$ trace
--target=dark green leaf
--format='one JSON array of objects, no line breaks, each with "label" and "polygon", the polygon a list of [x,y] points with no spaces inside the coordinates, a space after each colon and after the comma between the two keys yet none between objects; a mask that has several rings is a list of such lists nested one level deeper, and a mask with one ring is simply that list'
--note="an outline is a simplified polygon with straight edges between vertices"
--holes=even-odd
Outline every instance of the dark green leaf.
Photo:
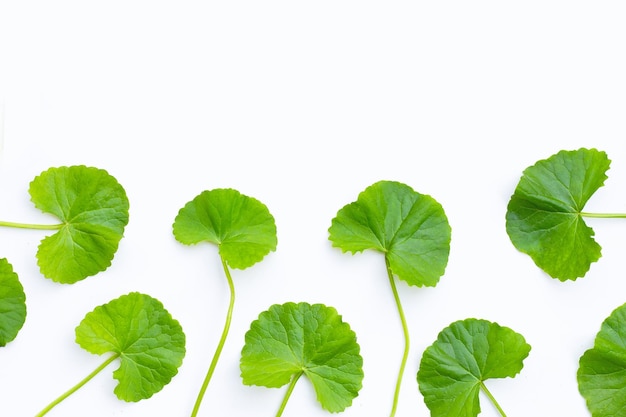
[{"label": "dark green leaf", "polygon": [[545,160],[541,160],[525,170],[508,204],[506,216],[506,230],[514,246],[531,257],[537,266],[553,277],[563,281],[576,279],[585,275],[591,264],[601,258],[601,247],[593,238],[594,232],[584,221],[580,213],[589,199],[604,183],[611,162],[605,153],[594,149],[582,149],[574,151],[561,151]]},{"label": "dark green leaf", "polygon": [[0,261],[0,346],[4,346],[8,343],[15,339],[18,333],[23,326],[26,318],[26,298],[23,287],[19,281],[18,276],[13,270],[12,266],[4,257]]},{"label": "dark green leaf", "polygon": [[356,340],[356,335],[342,319],[335,309],[321,304],[296,303],[286,303],[282,305],[274,305],[260,315],[252,324],[246,335],[241,357],[241,374],[244,384],[271,387],[280,387],[289,383],[295,375],[303,372],[311,382],[317,394],[318,400],[324,409],[333,412],[340,412],[350,405],[361,389],[363,376],[360,348]]},{"label": "dark green leaf", "polygon": [[453,323],[442,331],[435,342],[425,350],[420,363],[417,380],[426,405],[430,409],[432,417],[476,417],[480,411],[479,391],[486,388],[483,383],[486,379],[495,378],[514,377],[523,368],[523,361],[528,355],[531,348],[522,336],[509,328],[485,320],[473,319],[466,319]]}]

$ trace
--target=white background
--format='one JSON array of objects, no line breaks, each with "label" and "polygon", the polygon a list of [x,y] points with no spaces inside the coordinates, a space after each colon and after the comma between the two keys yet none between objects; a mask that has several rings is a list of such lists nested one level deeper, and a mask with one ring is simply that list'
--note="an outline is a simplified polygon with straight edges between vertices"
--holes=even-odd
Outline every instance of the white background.
[{"label": "white background", "polygon": [[[563,149],[594,147],[606,151],[613,162],[605,186],[588,202],[587,211],[623,212],[626,208],[626,3],[619,1],[314,1],[106,1],[0,1],[0,91],[3,123],[0,156],[0,219],[46,223],[53,220],[32,207],[27,191],[30,180],[51,166],[83,164],[106,169],[126,188],[131,204],[130,221],[111,268],[74,285],[59,285],[43,277],[36,266],[36,248],[45,232],[1,229],[0,254],[12,263],[27,293],[28,320],[16,339],[0,350],[0,416],[30,417],[97,367],[103,359],[82,350],[74,341],[74,328],[92,308],[133,290],[159,298],[187,332],[187,354],[177,376],[162,391],[139,403],[126,403],[114,397],[113,365],[50,412],[49,416],[189,416],[222,329],[229,293],[214,246],[185,247],[174,240],[170,227],[180,207],[204,190],[229,186],[266,204],[277,221],[278,249],[250,269],[233,271],[237,297],[231,332],[202,406],[200,416],[274,416],[285,390],[243,386],[239,374],[239,357],[248,324],[273,303],[306,301],[334,306],[357,334],[364,362],[363,389],[343,416],[388,416],[404,341],[381,255],[370,251],[352,256],[330,246],[327,229],[336,212],[372,183],[384,179],[401,181],[442,203],[453,229],[448,270],[435,288],[419,288],[397,283],[413,341],[396,416],[428,416],[415,377],[422,352],[451,321],[472,317],[495,321],[524,335],[533,348],[517,378],[486,381],[508,416],[590,416],[575,383],[578,361],[611,311],[626,301],[626,221],[589,220],[604,253],[585,278],[565,283],[550,278],[512,246],[505,231],[505,208],[524,168]],[[283,416],[325,416],[307,380],[300,380]],[[482,396],[483,416],[498,415]]]}]

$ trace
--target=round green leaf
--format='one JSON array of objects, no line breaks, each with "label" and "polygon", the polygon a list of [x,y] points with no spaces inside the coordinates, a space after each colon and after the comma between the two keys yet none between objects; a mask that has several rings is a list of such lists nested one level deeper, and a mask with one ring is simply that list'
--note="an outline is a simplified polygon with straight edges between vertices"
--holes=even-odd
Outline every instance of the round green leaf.
[{"label": "round green leaf", "polygon": [[531,347],[525,341],[524,337],[510,329],[489,321],[476,319],[467,319],[455,322],[440,332],[436,341],[426,349],[422,357],[417,375],[419,390],[423,394],[425,403],[431,412],[431,417],[476,417],[480,411],[479,394],[481,387],[485,389],[483,382],[490,378],[514,377],[523,368],[523,361],[529,354]]},{"label": "round green leaf", "polygon": [[594,231],[586,225],[581,215],[582,210],[589,199],[604,183],[610,163],[606,153],[593,149],[581,149],[573,151],[561,151],[545,160],[541,160],[525,170],[508,204],[506,216],[506,229],[512,243],[520,251],[529,255],[537,266],[553,277],[563,281],[576,279],[585,275],[591,264],[601,258],[601,246],[593,239]]},{"label": "round green leaf", "polygon": [[253,321],[245,336],[245,344],[242,350],[240,365],[243,383],[247,385],[256,385],[274,388],[288,384],[294,376],[302,373],[308,377],[316,392],[318,400],[324,409],[333,412],[339,412],[350,406],[362,386],[363,373],[362,368],[363,363],[355,333],[351,330],[334,308],[319,304],[312,305],[303,302],[271,306],[267,311],[261,313],[257,320]]},{"label": "round green leaf", "polygon": [[43,275],[57,282],[66,283],[74,283],[105,270],[110,266],[129,219],[129,203],[124,189],[116,180],[104,170],[85,166],[68,166],[48,169],[35,178],[30,185],[29,192],[36,207],[59,218],[62,223],[58,232],[43,239],[37,252],[38,264]]},{"label": "round green leaf", "polygon": [[95,308],[92,312],[88,313],[76,329],[76,341],[83,349],[98,355],[111,352],[120,359],[120,367],[113,372],[113,377],[119,382],[114,391],[118,398],[126,401],[133,402],[148,398],[163,388],[176,375],[185,355],[185,336],[180,325],[163,306],[161,302],[145,294],[132,292]]},{"label": "round green leaf", "polygon": [[586,351],[580,358],[577,378],[579,391],[586,401],[587,406],[593,417],[612,417],[624,415],[626,408],[626,303],[614,310],[602,324],[600,330],[596,336],[593,348]]},{"label": "round green leaf", "polygon": [[245,269],[260,261],[270,252],[275,250],[277,245],[276,228],[274,219],[265,205],[256,199],[244,195],[233,189],[215,189],[208,191],[204,191],[189,202],[181,209],[175,219],[173,226],[173,233],[176,239],[183,244],[190,245],[205,241],[218,245],[220,255],[232,268]]},{"label": "round green leaf", "polygon": [[442,206],[430,196],[416,192],[410,187],[402,183],[389,181],[380,181],[368,187],[360,193],[356,201],[345,206],[338,212],[329,229],[329,238],[335,247],[354,253],[369,249],[373,249],[385,253],[393,273],[410,285],[423,286],[435,286],[444,272],[448,261],[451,237],[451,229]]},{"label": "round green leaf", "polygon": [[5,345],[15,339],[18,333],[23,326],[26,318],[26,297],[23,287],[19,281],[18,276],[13,270],[12,266],[4,257],[0,261],[0,347]]}]

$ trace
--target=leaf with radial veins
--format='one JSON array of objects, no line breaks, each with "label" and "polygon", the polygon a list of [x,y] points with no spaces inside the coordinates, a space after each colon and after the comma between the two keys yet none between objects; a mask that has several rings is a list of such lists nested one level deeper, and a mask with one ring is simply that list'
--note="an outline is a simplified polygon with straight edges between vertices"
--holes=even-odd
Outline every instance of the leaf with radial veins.
[{"label": "leaf with radial veins", "polygon": [[37,253],[38,264],[43,275],[55,281],[63,283],[74,283],[104,270],[110,266],[129,219],[129,203],[124,189],[116,180],[104,170],[85,166],[68,166],[48,169],[35,178],[30,185],[29,192],[36,207],[59,218],[62,224],[58,231],[42,240]]},{"label": "leaf with radial veins", "polygon": [[147,399],[160,390],[176,375],[185,355],[185,335],[180,325],[163,306],[160,301],[144,294],[132,292],[95,308],[92,312],[88,313],[76,329],[76,341],[83,349],[98,355],[110,352],[120,358],[120,366],[112,375],[119,382],[114,391],[119,399],[131,402]]},{"label": "leaf with radial veins", "polygon": [[587,406],[593,417],[609,417],[622,416],[626,407],[626,303],[613,311],[605,320],[596,336],[593,348],[589,349],[580,357],[577,378],[579,391],[586,401]]},{"label": "leaf with radial veins", "polygon": [[4,346],[16,338],[25,321],[27,312],[26,305],[26,297],[23,287],[19,281],[17,274],[13,270],[12,266],[4,257],[0,261],[0,347]]},{"label": "leaf with radial veins", "polygon": [[317,394],[317,398],[323,408],[331,412],[339,412],[351,405],[362,386],[363,373],[362,366],[363,362],[355,334],[334,308],[322,304],[294,303],[290,302],[282,305],[273,305],[253,322],[245,335],[245,344],[242,350],[240,366],[244,384],[276,388],[288,384],[296,374],[302,373],[310,380]]},{"label": "leaf with radial veins", "polygon": [[484,381],[491,378],[514,377],[523,368],[523,361],[529,354],[531,348],[522,336],[509,328],[485,320],[473,319],[466,319],[453,323],[442,331],[435,342],[424,351],[417,375],[419,390],[423,394],[425,403],[431,412],[431,417],[476,417],[480,411],[479,392]]},{"label": "leaf with radial veins", "polygon": [[189,202],[181,209],[175,219],[173,226],[173,232],[176,239],[183,244],[190,245],[205,241],[218,245],[220,255],[232,268],[245,269],[260,261],[270,252],[276,249],[277,242],[275,221],[266,206],[255,198],[246,196],[233,189],[215,189],[208,191],[204,191]]},{"label": "leaf with radial veins", "polygon": [[354,253],[369,249],[373,249],[385,253],[393,273],[410,285],[423,286],[435,286],[445,270],[450,250],[451,230],[442,206],[430,196],[416,192],[410,187],[402,183],[390,181],[380,181],[368,187],[360,193],[356,201],[343,207],[332,221],[329,238],[335,247]]},{"label": "leaf with radial veins", "polygon": [[537,266],[553,277],[562,281],[573,280],[584,276],[592,263],[597,261],[601,256],[601,247],[593,238],[594,232],[584,221],[580,213],[589,199],[604,183],[610,162],[605,152],[582,148],[574,151],[562,151],[525,169],[521,178],[508,204],[506,216],[506,230],[514,246],[531,257]]}]

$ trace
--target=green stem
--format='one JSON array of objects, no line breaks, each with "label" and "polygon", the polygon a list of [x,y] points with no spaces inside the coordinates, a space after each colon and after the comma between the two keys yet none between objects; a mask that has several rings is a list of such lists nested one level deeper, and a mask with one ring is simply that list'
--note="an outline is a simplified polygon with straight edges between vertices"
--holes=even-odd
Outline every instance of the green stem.
[{"label": "green stem", "polygon": [[498,411],[502,417],[506,417],[506,415],[503,410],[498,403],[495,398],[490,392],[485,385],[483,381],[480,382],[480,387],[490,400]]},{"label": "green stem", "polygon": [[205,378],[198,395],[192,412],[191,417],[197,416],[204,395],[214,372],[228,334],[231,322],[235,298],[235,290],[231,275],[226,263],[222,257],[222,265],[227,279],[230,292],[230,299],[224,327],[222,333],[220,340]]},{"label": "green stem", "polygon": [[626,213],[593,213],[581,212],[580,215],[584,217],[595,218],[626,218]]},{"label": "green stem", "polygon": [[56,399],[52,402],[34,417],[39,417],[43,416],[50,411],[50,410],[79,389],[83,386],[102,370],[114,360],[119,357],[119,354],[114,354],[106,360],[92,372],[86,377],[77,384]]},{"label": "green stem", "polygon": [[63,227],[65,224],[44,225],[36,224],[20,223],[14,222],[0,221],[0,226],[6,227],[21,228],[25,229],[48,230],[57,230]]},{"label": "green stem", "polygon": [[290,383],[284,397],[280,407],[276,415],[276,417],[281,417],[283,412],[290,397],[295,387],[296,383],[301,376],[302,376],[303,372],[302,371],[297,374],[295,374]]},{"label": "green stem", "polygon": [[405,340],[404,351],[402,359],[397,378],[392,408],[390,415],[390,417],[395,416],[398,402],[403,375],[408,358],[410,347],[410,341],[408,328],[403,310],[389,262],[386,256],[385,257],[386,267],[390,283],[397,308],[401,322]]}]

